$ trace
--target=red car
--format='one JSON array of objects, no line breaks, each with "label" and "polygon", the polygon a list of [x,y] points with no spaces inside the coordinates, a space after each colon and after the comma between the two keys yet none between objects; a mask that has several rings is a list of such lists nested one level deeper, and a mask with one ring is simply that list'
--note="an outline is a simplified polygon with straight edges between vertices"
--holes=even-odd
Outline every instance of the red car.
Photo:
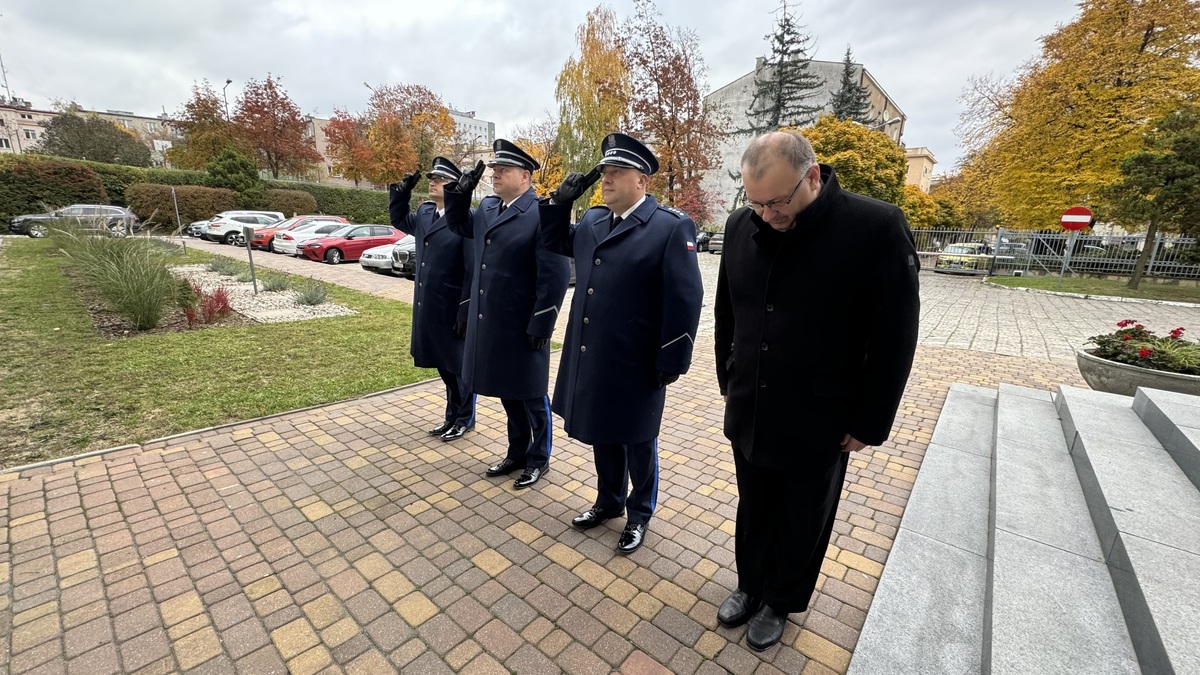
[{"label": "red car", "polygon": [[395,243],[405,236],[402,232],[389,226],[369,225],[350,225],[340,228],[325,236],[304,242],[301,251],[304,256],[315,261],[323,261],[335,265],[345,260],[357,261],[365,250],[377,246]]},{"label": "red car", "polygon": [[315,215],[293,216],[270,227],[255,229],[250,244],[252,248],[273,251],[274,246],[273,241],[276,232],[290,230],[315,221],[325,221],[349,224],[348,220],[339,216]]}]

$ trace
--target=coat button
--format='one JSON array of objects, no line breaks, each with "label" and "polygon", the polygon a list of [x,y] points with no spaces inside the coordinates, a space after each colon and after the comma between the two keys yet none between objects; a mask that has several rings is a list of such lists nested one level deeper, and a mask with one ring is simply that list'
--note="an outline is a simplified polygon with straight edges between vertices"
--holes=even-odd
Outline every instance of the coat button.
[{"label": "coat button", "polygon": [[482,297],[484,294],[484,289],[481,288],[479,292],[479,293]]},{"label": "coat button", "polygon": [[485,244],[486,244],[490,245],[491,241],[490,237],[485,240]]},{"label": "coat button", "polygon": [[424,246],[427,247],[429,246],[429,242],[427,240],[425,243],[424,241]]},{"label": "coat button", "polygon": [[421,263],[421,267],[425,267],[427,263],[423,262]]},{"label": "coat button", "polygon": [[589,319],[588,317],[584,317],[583,320],[583,324],[587,324],[589,323]]},{"label": "coat button", "polygon": [[768,344],[764,342],[764,343],[761,344],[761,350],[763,351],[767,351],[768,349]]},{"label": "coat button", "polygon": [[423,286],[423,283],[419,283],[418,286],[420,288],[424,287]]},{"label": "coat button", "polygon": [[766,388],[767,384],[765,380],[760,380],[757,385],[761,388]]},{"label": "coat button", "polygon": [[482,320],[483,318],[483,314],[478,314],[478,319]]},{"label": "coat button", "polygon": [[767,312],[772,312],[774,311],[773,304],[767,304],[765,308]]},{"label": "coat button", "polygon": [[421,302],[417,302],[417,306],[419,307],[421,306]]},{"label": "coat button", "polygon": [[592,288],[588,288],[587,290],[587,294],[589,295],[593,295],[594,291],[594,289]]},{"label": "coat button", "polygon": [[595,265],[598,266],[601,264],[601,260],[600,258],[596,258],[594,262]]},{"label": "coat button", "polygon": [[582,352],[586,352],[587,350],[586,346],[581,346],[580,351]]},{"label": "coat button", "polygon": [[486,270],[486,264],[482,264],[481,267],[482,270]]}]

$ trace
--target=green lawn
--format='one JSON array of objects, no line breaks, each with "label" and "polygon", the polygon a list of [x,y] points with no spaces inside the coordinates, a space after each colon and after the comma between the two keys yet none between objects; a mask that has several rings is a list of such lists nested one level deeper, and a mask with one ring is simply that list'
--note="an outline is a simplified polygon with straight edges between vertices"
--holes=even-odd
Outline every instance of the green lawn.
[{"label": "green lawn", "polygon": [[1142,281],[1138,290],[1133,290],[1126,287],[1126,282],[1097,279],[1064,277],[1060,288],[1058,277],[1026,276],[1022,277],[998,276],[988,278],[989,282],[1009,287],[1020,287],[1080,294],[1101,295],[1169,301],[1200,303],[1200,288],[1193,286],[1159,284],[1146,280]]},{"label": "green lawn", "polygon": [[[435,372],[414,368],[409,353],[410,305],[331,285],[329,300],[358,310],[359,315],[233,328],[211,328],[109,341],[94,331],[88,312],[61,271],[66,261],[54,252],[53,240],[9,239],[0,252],[0,466],[11,466],[94,450],[367,394],[435,376]],[[211,256],[191,249],[179,263],[205,263]]]}]

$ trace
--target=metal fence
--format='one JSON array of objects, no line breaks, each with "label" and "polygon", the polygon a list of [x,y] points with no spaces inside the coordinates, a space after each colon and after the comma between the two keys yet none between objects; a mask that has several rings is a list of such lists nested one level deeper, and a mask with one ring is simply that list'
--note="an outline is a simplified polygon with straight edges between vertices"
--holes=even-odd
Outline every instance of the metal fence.
[{"label": "metal fence", "polygon": [[[912,230],[923,268],[946,272],[1000,275],[1058,275],[1064,267],[1067,274],[1131,277],[1141,251],[1148,245],[1146,235],[1100,235],[1080,233],[1071,245],[1070,233],[1059,231],[997,230]],[[1158,236],[1153,240],[1144,276],[1179,279],[1200,279],[1200,246],[1195,238]]]}]

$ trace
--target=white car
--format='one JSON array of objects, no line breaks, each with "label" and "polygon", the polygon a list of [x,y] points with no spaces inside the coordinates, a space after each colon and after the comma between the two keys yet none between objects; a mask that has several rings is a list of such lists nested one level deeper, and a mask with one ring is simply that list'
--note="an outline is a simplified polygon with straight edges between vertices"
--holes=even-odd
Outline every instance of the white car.
[{"label": "white car", "polygon": [[273,252],[296,256],[299,255],[299,247],[307,240],[324,236],[346,225],[346,223],[334,221],[314,221],[290,230],[275,232],[273,246]]},{"label": "white car", "polygon": [[[397,247],[406,246],[405,242],[378,246],[365,250],[361,255],[359,261],[363,269],[368,271],[391,274],[393,270],[393,252]],[[413,238],[410,236],[405,236],[405,240]]]},{"label": "white car", "polygon": [[202,234],[202,238],[212,241],[221,242],[232,244],[235,236],[242,233],[242,228],[248,225],[252,227],[260,227],[284,220],[284,215],[279,212],[253,211],[235,211],[222,213],[212,219]]}]

